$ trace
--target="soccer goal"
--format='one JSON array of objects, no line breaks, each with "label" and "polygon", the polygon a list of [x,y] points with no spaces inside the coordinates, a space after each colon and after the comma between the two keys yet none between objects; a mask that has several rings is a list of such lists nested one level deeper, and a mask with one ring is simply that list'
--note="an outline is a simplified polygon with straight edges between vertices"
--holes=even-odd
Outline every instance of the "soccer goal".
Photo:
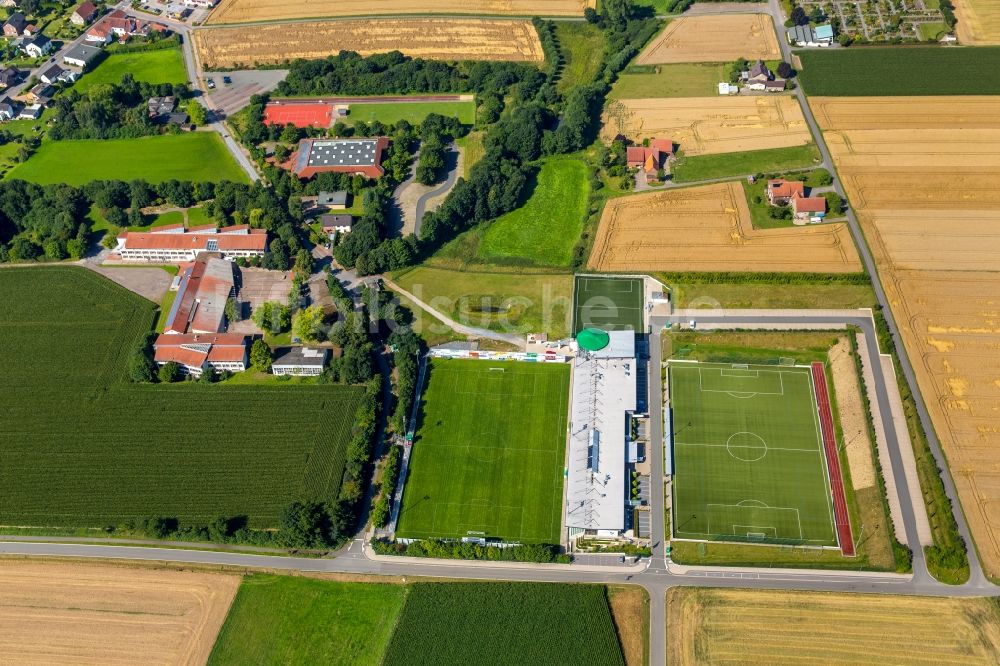
[{"label": "soccer goal", "polygon": [[503,373],[505,372],[505,368],[495,367],[491,367],[493,368],[489,368],[489,372],[496,372]]},{"label": "soccer goal", "polygon": [[734,369],[744,370],[748,370],[749,368],[749,364],[743,363],[732,363],[731,366]]}]

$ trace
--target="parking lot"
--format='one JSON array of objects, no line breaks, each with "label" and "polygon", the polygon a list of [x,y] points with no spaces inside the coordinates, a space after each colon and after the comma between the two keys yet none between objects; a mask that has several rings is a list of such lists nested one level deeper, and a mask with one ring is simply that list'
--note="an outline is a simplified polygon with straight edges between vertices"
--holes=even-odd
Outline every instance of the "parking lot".
[{"label": "parking lot", "polygon": [[[214,89],[207,90],[207,97],[210,107],[224,117],[233,114],[246,106],[253,95],[271,91],[287,76],[287,70],[241,70],[239,71],[210,73],[205,75],[205,84],[207,89],[210,80],[215,84]],[[225,83],[226,76],[230,79],[231,83]]]}]

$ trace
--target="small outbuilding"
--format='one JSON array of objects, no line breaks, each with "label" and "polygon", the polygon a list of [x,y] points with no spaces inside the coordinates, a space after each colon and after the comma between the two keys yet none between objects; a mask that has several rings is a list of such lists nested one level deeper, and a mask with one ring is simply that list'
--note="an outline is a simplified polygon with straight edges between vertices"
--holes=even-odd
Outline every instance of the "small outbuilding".
[{"label": "small outbuilding", "polygon": [[302,346],[294,346],[290,347],[283,347],[275,349],[271,368],[273,375],[315,376],[322,374],[330,355],[330,350],[325,348],[313,348]]}]

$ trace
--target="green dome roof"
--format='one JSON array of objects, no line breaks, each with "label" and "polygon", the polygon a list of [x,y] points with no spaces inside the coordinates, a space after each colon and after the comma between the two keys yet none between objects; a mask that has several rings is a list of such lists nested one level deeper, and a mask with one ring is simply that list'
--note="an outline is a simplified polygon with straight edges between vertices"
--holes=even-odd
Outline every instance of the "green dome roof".
[{"label": "green dome roof", "polygon": [[589,351],[598,351],[608,346],[610,339],[608,333],[602,330],[594,328],[587,328],[582,330],[578,333],[576,338],[579,345],[582,349]]}]

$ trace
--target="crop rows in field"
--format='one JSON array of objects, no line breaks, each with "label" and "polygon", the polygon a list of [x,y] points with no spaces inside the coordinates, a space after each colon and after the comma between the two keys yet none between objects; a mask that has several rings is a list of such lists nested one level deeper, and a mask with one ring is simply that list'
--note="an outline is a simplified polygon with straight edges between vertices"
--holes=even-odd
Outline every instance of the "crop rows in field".
[{"label": "crop rows in field", "polygon": [[485,660],[492,664],[544,664],[567,663],[569,653],[586,657],[581,663],[595,665],[624,663],[607,600],[605,588],[597,586],[520,583],[416,583],[411,587],[384,660],[385,666],[422,664],[461,663],[471,658]]},{"label": "crop rows in field", "polygon": [[156,307],[84,269],[34,268],[0,271],[0,291],[7,296],[0,307],[1,363],[10,370],[0,377],[5,402],[0,419],[5,444],[0,454],[0,524],[72,526],[98,526],[155,516],[177,517],[182,523],[204,523],[219,515],[247,515],[255,528],[275,525],[282,506],[297,498],[333,499],[338,494],[352,422],[364,389],[317,385],[135,385],[124,380],[127,357],[148,329]]}]

